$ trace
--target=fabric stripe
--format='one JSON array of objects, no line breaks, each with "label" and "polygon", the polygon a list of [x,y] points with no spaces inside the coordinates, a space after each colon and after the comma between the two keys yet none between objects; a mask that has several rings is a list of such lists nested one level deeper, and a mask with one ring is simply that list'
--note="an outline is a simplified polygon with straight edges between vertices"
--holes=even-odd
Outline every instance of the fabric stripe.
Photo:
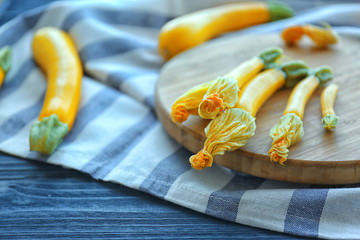
[{"label": "fabric stripe", "polygon": [[93,43],[87,46],[81,50],[79,54],[83,62],[115,55],[124,53],[131,50],[139,48],[153,48],[156,46],[145,41],[135,38],[131,39],[130,37],[126,37],[122,38],[118,37],[119,38],[114,38],[105,40],[100,42]]},{"label": "fabric stripe", "polygon": [[[157,122],[155,127],[139,142],[124,159],[121,163],[116,166],[104,179],[119,182],[127,186],[138,189],[144,181],[153,171],[157,167],[160,162],[178,150],[181,146],[174,141],[167,133],[160,122]],[[138,167],[134,168],[134,159],[136,159],[136,164]]]},{"label": "fabric stripe", "polygon": [[87,105],[90,100],[106,87],[102,84],[95,80],[90,78],[85,75],[84,75],[82,79],[81,93],[81,97],[79,109],[80,112],[82,108]]},{"label": "fabric stripe", "polygon": [[205,212],[207,214],[231,221],[236,221],[237,213],[239,202],[245,191],[251,189],[255,189],[259,187],[263,183],[264,179],[250,176],[243,174],[236,174],[226,186],[219,190],[211,194]]},{"label": "fabric stripe", "polygon": [[22,16],[13,21],[11,25],[8,24],[7,27],[8,27],[5,31],[1,32],[0,45],[1,46],[8,45],[12,45],[20,39],[28,30],[33,28],[41,17],[45,11],[44,10],[48,7],[46,6],[37,9]]},{"label": "fabric stripe", "polygon": [[39,113],[41,109],[44,98],[44,94],[36,103],[18,113],[13,115],[4,123],[0,126],[0,130],[1,134],[0,137],[0,142],[2,142],[12,137],[17,133],[39,114]]},{"label": "fabric stripe", "polygon": [[17,90],[24,81],[31,71],[35,69],[36,67],[34,60],[30,58],[24,62],[18,70],[16,74],[10,79],[7,79],[6,82],[2,87],[0,96],[0,100],[6,97],[12,93]]},{"label": "fabric stripe", "polygon": [[[5,141],[1,142],[0,146],[0,150],[7,153],[24,158],[25,157],[26,158],[29,153],[29,135],[32,123],[36,120],[37,120],[37,117],[36,117],[32,119],[20,129],[13,135],[9,136]],[[35,158],[35,160],[43,161],[43,159],[39,158],[40,159]]]},{"label": "fabric stripe", "polygon": [[359,206],[360,192],[359,183],[345,188],[339,189],[330,189],[328,193],[324,207],[321,215],[319,229],[319,238],[332,239],[360,239],[360,227]]},{"label": "fabric stripe", "polygon": [[265,180],[259,188],[245,191],[239,202],[238,214],[236,220],[239,223],[273,230],[283,232],[284,228],[284,223],[290,200],[294,192],[293,187],[299,185],[285,182],[269,180]]},{"label": "fabric stripe", "polygon": [[81,108],[77,115],[77,117],[72,130],[69,133],[64,140],[63,145],[67,145],[74,141],[74,140],[86,126],[90,122],[95,118],[103,113],[120,95],[122,94],[110,88],[105,88],[98,92],[85,106]]},{"label": "fabric stripe", "polygon": [[[7,121],[11,116],[27,108],[32,105],[39,100],[39,98],[45,91],[46,85],[44,84],[44,80],[41,72],[35,69],[25,78],[23,84],[11,94],[4,98],[0,99],[0,125]],[[1,89],[0,94],[1,96]]]},{"label": "fabric stripe", "polygon": [[151,95],[144,98],[143,103],[150,107],[151,109],[155,109],[155,98],[153,94],[151,94]]},{"label": "fabric stripe", "polygon": [[295,190],[291,199],[285,220],[284,232],[297,235],[312,237],[318,237],[319,226],[320,218],[322,213],[329,189],[298,189]]},{"label": "fabric stripe", "polygon": [[125,68],[119,71],[115,71],[111,73],[110,74],[107,78],[106,83],[114,87],[118,87],[125,81],[130,78],[131,78],[147,74],[154,74],[158,73],[158,71],[152,70],[145,70],[136,68],[132,68],[128,67],[129,68]]},{"label": "fabric stripe", "polygon": [[0,25],[2,25],[5,21],[6,23],[6,19],[4,19],[4,15],[6,15],[6,12],[10,5],[10,2],[12,1],[8,0],[4,0],[1,2],[0,9]]},{"label": "fabric stripe", "polygon": [[[212,193],[221,189],[227,185],[235,175],[232,171],[227,168],[222,167],[218,165],[214,164],[211,168],[206,168],[200,171],[192,169],[184,173],[178,177],[169,190],[165,198],[166,200],[173,201],[176,203],[180,203],[183,205],[192,209],[195,209],[200,212],[205,212],[210,197]],[[189,162],[188,163],[190,155],[185,159],[182,160],[185,161],[191,166]]]},{"label": "fabric stripe", "polygon": [[139,188],[139,190],[149,193],[161,198],[164,198],[167,194],[170,188],[179,176],[191,169],[191,166],[188,161],[183,161],[188,158],[191,154],[189,151],[184,148],[181,148],[175,152],[161,161],[151,173],[147,177],[143,182]]},{"label": "fabric stripe", "polygon": [[104,40],[113,38],[122,37],[136,38],[145,41],[150,42],[156,46],[157,41],[158,31],[157,29],[140,27],[135,27],[124,25],[107,25],[94,19],[85,19],[79,22],[71,29],[70,33],[73,38],[76,39],[76,43],[77,49],[82,50],[86,46],[96,42],[100,42]]},{"label": "fabric stripe", "polygon": [[107,146],[96,156],[87,163],[82,169],[82,171],[90,173],[94,178],[100,179],[106,176],[116,165],[120,163],[129,152],[141,139],[151,128],[155,126],[156,119],[153,113],[149,111],[149,114],[138,122],[131,126],[128,130],[121,134],[112,142]]},{"label": "fabric stripe", "polygon": [[[146,71],[150,74],[154,75],[162,66],[163,62],[153,49],[140,49],[142,48],[131,51],[125,53],[104,58],[88,61],[85,64],[85,69],[87,73],[99,80],[106,82],[110,79],[107,78],[113,73],[126,71],[124,69],[132,69],[131,71],[142,73]],[[120,79],[121,84],[124,82],[121,78],[116,78],[116,73],[113,77],[114,85],[118,79]],[[114,87],[118,88],[119,84]]]},{"label": "fabric stripe", "polygon": [[159,15],[152,13],[139,12],[125,11],[120,10],[122,9],[112,10],[104,10],[87,8],[83,8],[76,11],[71,14],[64,22],[62,26],[64,30],[68,31],[78,22],[84,19],[88,18],[95,19],[102,22],[110,24],[118,24],[134,26],[138,26],[152,28],[159,28],[172,18]]},{"label": "fabric stripe", "polygon": [[156,74],[144,74],[127,80],[120,86],[120,90],[124,92],[138,101],[143,103],[146,99],[146,97],[153,95],[158,75]]}]

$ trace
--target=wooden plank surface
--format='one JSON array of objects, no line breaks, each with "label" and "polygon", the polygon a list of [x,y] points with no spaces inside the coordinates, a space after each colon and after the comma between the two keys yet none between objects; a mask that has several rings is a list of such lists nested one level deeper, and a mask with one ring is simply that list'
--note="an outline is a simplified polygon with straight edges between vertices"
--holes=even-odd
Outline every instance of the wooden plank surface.
[{"label": "wooden plank surface", "polygon": [[335,107],[335,111],[340,117],[339,125],[334,132],[326,132],[321,125],[321,113],[320,98],[322,87],[318,88],[308,102],[303,120],[305,133],[302,141],[290,147],[290,153],[284,166],[270,162],[267,154],[271,145],[269,131],[282,115],[292,89],[283,89],[277,92],[265,103],[256,116],[256,133],[245,146],[234,152],[229,152],[222,156],[215,156],[214,161],[219,164],[235,170],[261,177],[284,181],[317,184],[344,184],[360,182],[360,171],[356,171],[360,166],[360,149],[358,145],[360,130],[357,123],[360,118],[360,111],[355,103],[360,93],[360,85],[356,83],[360,80],[360,63],[358,59],[360,44],[357,39],[341,36],[341,42],[333,47],[325,49],[314,48],[312,42],[304,40],[299,46],[289,47],[284,44],[278,33],[266,35],[248,36],[242,36],[209,43],[185,53],[175,58],[163,67],[157,86],[156,99],[156,109],[159,118],[170,135],[189,150],[195,153],[202,149],[205,138],[204,129],[209,121],[196,116],[192,116],[182,124],[172,123],[170,115],[172,103],[182,94],[195,85],[214,79],[218,76],[225,75],[241,63],[255,56],[264,49],[271,47],[280,47],[284,49],[284,55],[291,59],[303,60],[312,68],[328,64],[333,70],[334,74],[333,82],[339,85],[339,91]]},{"label": "wooden plank surface", "polygon": [[[184,208],[149,195],[120,185],[98,181],[83,173],[44,163],[25,160],[0,153],[0,239],[141,239],[304,239],[288,235],[242,225],[221,220]],[[51,0],[5,0],[7,8],[1,12],[0,25],[23,12],[53,1]]]},{"label": "wooden plank surface", "polygon": [[40,162],[29,161],[5,155],[0,154],[0,239],[130,239],[301,239],[292,236],[246,226],[221,220],[184,208],[163,200],[158,199],[148,194],[141,192],[116,184],[97,181],[85,174]]}]

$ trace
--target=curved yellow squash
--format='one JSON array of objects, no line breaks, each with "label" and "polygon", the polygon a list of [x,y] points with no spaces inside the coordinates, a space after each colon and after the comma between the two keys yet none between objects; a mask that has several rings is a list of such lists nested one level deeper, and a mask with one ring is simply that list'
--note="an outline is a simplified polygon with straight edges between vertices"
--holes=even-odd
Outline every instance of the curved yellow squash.
[{"label": "curved yellow squash", "polygon": [[164,25],[161,30],[159,36],[159,53],[165,60],[169,60],[176,55],[186,50],[196,46],[208,40],[228,32],[242,29],[248,27],[293,16],[293,10],[285,4],[278,2],[271,2],[267,3],[259,2],[239,2],[241,3],[226,4],[206,9],[201,10],[175,18]]},{"label": "curved yellow squash", "polygon": [[339,119],[339,118],[335,113],[334,109],[334,105],[339,86],[333,83],[329,85],[328,85],[323,91],[321,95],[321,106],[323,119],[322,117],[322,123],[323,127],[327,130],[333,130],[337,127]]},{"label": "curved yellow squash", "polygon": [[33,55],[36,62],[46,75],[47,81],[47,88],[44,103],[39,117],[39,121],[35,122],[32,126],[30,134],[30,150],[38,151],[47,154],[51,154],[62,141],[63,138],[72,127],[76,116],[80,100],[81,84],[81,79],[83,75],[82,65],[78,53],[72,40],[68,34],[54,27],[45,27],[37,31],[34,36],[32,45]]},{"label": "curved yellow squash", "polygon": [[0,69],[0,86],[3,84],[5,76],[5,73],[1,67]]},{"label": "curved yellow squash", "polygon": [[1,87],[3,83],[8,71],[10,70],[12,63],[12,51],[10,47],[9,46],[5,46],[0,49],[0,87]]}]

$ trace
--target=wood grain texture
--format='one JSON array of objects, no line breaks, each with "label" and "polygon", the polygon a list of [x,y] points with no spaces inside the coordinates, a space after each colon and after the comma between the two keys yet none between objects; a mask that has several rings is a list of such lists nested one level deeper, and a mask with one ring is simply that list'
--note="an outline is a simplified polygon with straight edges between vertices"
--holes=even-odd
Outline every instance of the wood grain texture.
[{"label": "wood grain texture", "polygon": [[333,82],[339,85],[339,91],[334,110],[341,119],[335,132],[326,132],[321,125],[321,117],[320,97],[322,88],[317,89],[307,104],[303,118],[305,134],[302,141],[291,147],[288,159],[284,166],[270,162],[267,153],[271,145],[272,140],[269,136],[269,131],[282,115],[291,91],[287,89],[283,89],[274,94],[261,108],[256,117],[257,130],[246,146],[236,151],[227,153],[223,156],[215,156],[214,161],[218,164],[246,173],[261,177],[284,181],[319,184],[343,184],[360,182],[360,149],[358,144],[360,133],[359,123],[360,113],[358,105],[360,92],[359,78],[360,80],[359,41],[341,35],[340,44],[327,49],[315,49],[310,41],[302,41],[298,47],[288,47],[284,45],[278,34],[238,37],[216,41],[206,44],[185,53],[175,58],[163,67],[157,86],[156,97],[156,109],[159,118],[170,135],[192,152],[198,152],[202,147],[205,140],[204,128],[209,122],[192,115],[184,124],[175,124],[171,121],[170,114],[171,106],[175,99],[192,86],[210,80],[227,73],[242,62],[256,55],[266,47],[282,47],[286,56],[292,59],[301,59],[308,63],[312,68],[322,65],[328,65],[333,69],[335,78]]},{"label": "wood grain texture", "polygon": [[73,170],[65,169],[61,167],[39,162],[29,161],[6,155],[0,153],[0,239],[129,239],[304,239],[297,237],[229,222],[211,217],[157,198],[145,193],[116,184],[94,180],[86,174]]}]

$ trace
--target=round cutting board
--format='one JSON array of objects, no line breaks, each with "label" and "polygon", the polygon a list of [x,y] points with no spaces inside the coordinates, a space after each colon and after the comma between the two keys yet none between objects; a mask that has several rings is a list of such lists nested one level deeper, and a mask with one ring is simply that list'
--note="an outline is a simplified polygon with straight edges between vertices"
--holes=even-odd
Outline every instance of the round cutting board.
[{"label": "round cutting board", "polygon": [[283,181],[318,184],[343,184],[360,182],[360,99],[360,42],[353,38],[342,36],[339,44],[327,49],[316,49],[311,42],[305,39],[297,46],[289,47],[284,44],[278,34],[265,35],[241,36],[226,39],[221,39],[201,45],[174,58],[163,67],[157,84],[156,95],[156,110],[158,117],[169,134],[178,142],[193,153],[197,152],[202,149],[205,138],[204,129],[209,122],[197,116],[191,116],[181,124],[171,122],[170,112],[172,104],[179,96],[195,85],[214,79],[218,76],[226,74],[241,63],[256,55],[264,49],[270,47],[281,47],[288,58],[305,60],[311,68],[326,64],[332,68],[335,76],[333,82],[339,85],[339,90],[335,104],[335,112],[340,117],[337,129],[332,132],[324,131],[321,122],[321,114],[320,97],[322,88],[317,89],[308,102],[305,111],[303,120],[305,133],[302,141],[290,147],[288,160],[282,165],[270,161],[267,153],[271,145],[272,140],[269,136],[269,131],[282,115],[288,100],[291,90],[283,89],[275,93],[261,108],[256,117],[256,124],[257,128],[255,134],[244,147],[214,158],[215,163],[232,169],[256,176]]}]

